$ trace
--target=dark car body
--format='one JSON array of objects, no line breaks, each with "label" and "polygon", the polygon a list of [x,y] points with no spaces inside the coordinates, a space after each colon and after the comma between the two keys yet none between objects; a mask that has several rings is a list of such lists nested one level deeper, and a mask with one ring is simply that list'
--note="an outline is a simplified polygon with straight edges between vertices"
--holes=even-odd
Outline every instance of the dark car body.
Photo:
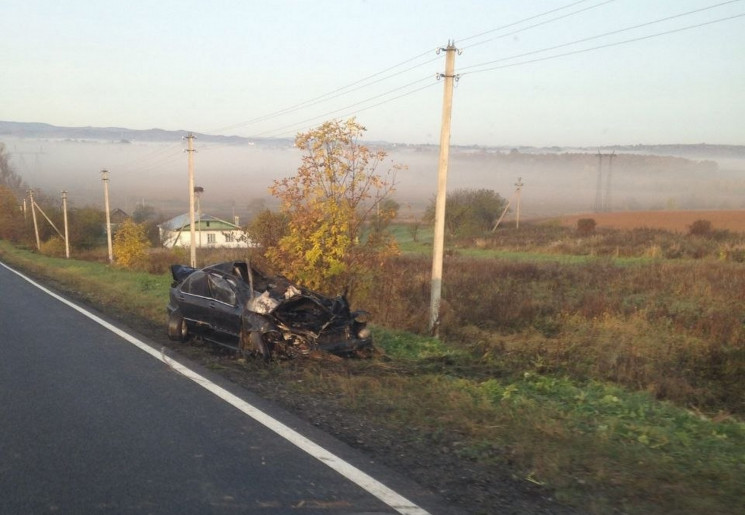
[{"label": "dark car body", "polygon": [[340,355],[351,355],[372,348],[372,340],[364,318],[364,312],[351,312],[345,296],[330,298],[294,284],[282,276],[267,276],[247,263],[230,261],[198,269],[182,265],[171,265],[173,279],[168,307],[168,334],[171,339],[184,341],[191,335],[197,335],[205,339],[241,351],[260,355],[267,359],[274,356],[297,356],[320,350]]}]

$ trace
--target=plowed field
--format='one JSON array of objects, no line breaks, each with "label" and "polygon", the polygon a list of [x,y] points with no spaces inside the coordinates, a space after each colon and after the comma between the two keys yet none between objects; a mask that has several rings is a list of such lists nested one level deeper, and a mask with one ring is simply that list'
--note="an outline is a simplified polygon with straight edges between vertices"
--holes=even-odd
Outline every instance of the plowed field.
[{"label": "plowed field", "polygon": [[728,230],[734,232],[745,232],[745,210],[697,210],[693,211],[644,211],[577,214],[559,217],[560,223],[565,226],[577,227],[577,220],[584,218],[591,218],[595,220],[598,228],[632,229],[637,228],[652,228],[684,233],[688,231],[690,225],[697,220],[706,220],[710,221],[714,230]]}]

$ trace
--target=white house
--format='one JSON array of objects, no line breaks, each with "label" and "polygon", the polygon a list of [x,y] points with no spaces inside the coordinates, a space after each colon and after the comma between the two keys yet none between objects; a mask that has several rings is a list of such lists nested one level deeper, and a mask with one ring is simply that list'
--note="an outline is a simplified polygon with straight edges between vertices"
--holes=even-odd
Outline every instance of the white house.
[{"label": "white house", "polygon": [[[249,239],[247,233],[237,225],[221,219],[202,213],[201,216],[195,217],[195,238],[197,247],[208,248],[246,248],[255,246],[253,242]],[[160,240],[163,246],[170,248],[177,246],[182,247],[191,247],[190,217],[188,213],[173,218],[159,225]]]}]

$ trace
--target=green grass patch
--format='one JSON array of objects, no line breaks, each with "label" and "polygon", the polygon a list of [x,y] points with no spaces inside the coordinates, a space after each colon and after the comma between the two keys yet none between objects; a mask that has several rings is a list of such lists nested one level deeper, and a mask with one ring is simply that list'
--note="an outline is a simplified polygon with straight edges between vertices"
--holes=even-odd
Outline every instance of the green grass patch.
[{"label": "green grass patch", "polygon": [[155,275],[144,272],[133,272],[102,263],[51,257],[37,254],[27,250],[16,248],[4,241],[0,240],[0,259],[10,264],[22,268],[26,273],[49,282],[54,286],[70,291],[83,300],[103,310],[109,308],[117,312],[129,312],[154,323],[162,323],[165,317],[165,307],[168,301],[169,289],[171,281],[170,273]]},{"label": "green grass patch", "polygon": [[377,326],[373,328],[373,334],[374,340],[381,349],[392,359],[418,359],[430,357],[440,357],[453,354],[455,350],[436,338],[425,338],[409,332],[392,330]]}]

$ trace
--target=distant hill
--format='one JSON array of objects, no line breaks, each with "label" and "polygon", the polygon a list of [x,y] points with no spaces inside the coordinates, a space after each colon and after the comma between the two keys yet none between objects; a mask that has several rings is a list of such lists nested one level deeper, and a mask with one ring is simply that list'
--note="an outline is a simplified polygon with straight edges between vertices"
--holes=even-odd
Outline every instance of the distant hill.
[{"label": "distant hill", "polygon": [[[188,134],[186,130],[170,131],[156,128],[145,130],[138,130],[116,127],[61,127],[43,123],[0,121],[0,137],[72,140],[95,140],[113,143],[150,142],[171,142],[180,140]],[[700,143],[702,144],[628,145],[619,145],[598,147],[538,147],[522,146],[518,147],[461,145],[453,147],[463,152],[474,152],[478,153],[487,151],[505,153],[550,154],[579,152],[588,153],[609,153],[613,152],[624,153],[679,156],[699,159],[703,157],[736,158],[745,158],[745,145],[719,145]],[[291,146],[294,138],[248,138],[236,136],[211,135],[193,132],[199,141],[232,145],[246,145],[255,144],[277,146]],[[400,144],[382,141],[367,142],[387,149],[437,151],[437,145],[427,144]]]},{"label": "distant hill", "polygon": [[[170,142],[177,141],[188,135],[189,131],[169,131],[160,129],[138,130],[115,127],[60,127],[44,123],[0,121],[0,137],[7,136],[22,138],[84,140],[98,140],[117,143],[144,142]],[[200,141],[233,145],[247,145],[255,142],[257,140],[236,136],[209,135],[193,132]],[[262,139],[263,142],[283,142],[290,143],[291,139]]]}]

